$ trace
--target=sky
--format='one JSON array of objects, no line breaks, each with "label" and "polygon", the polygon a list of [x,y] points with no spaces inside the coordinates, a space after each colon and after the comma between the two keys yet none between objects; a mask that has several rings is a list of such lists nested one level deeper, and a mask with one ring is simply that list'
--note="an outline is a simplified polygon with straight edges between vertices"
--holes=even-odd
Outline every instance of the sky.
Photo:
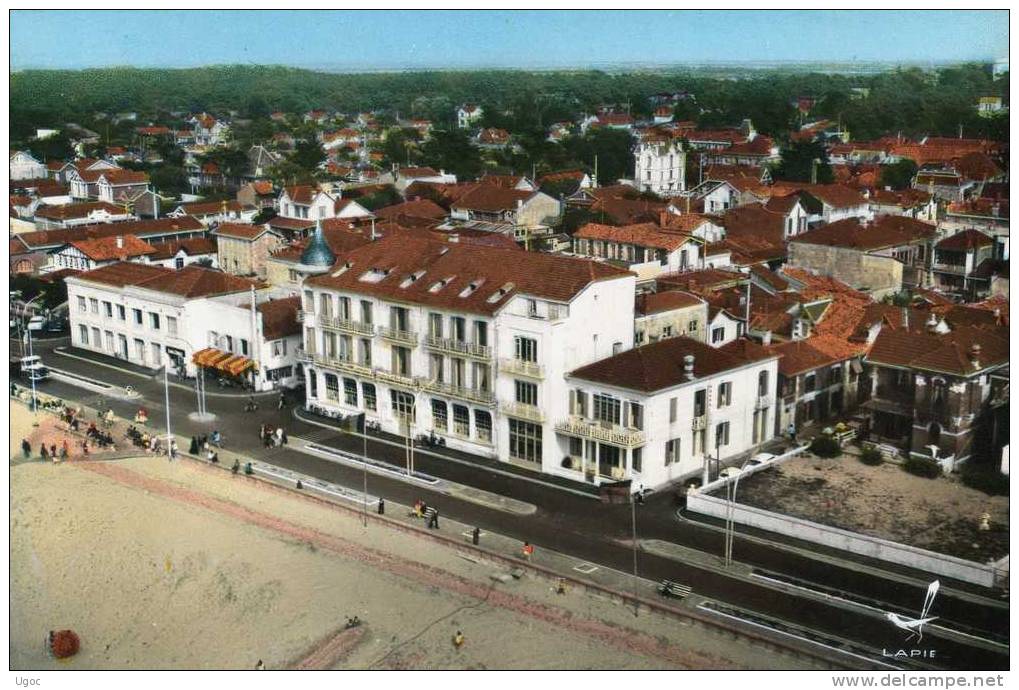
[{"label": "sky", "polygon": [[779,61],[868,62],[953,62],[1002,58],[1008,55],[1008,11],[802,11],[579,11],[575,10],[461,11],[168,11],[58,11],[12,10],[10,16],[11,68],[78,68],[123,65],[146,67],[184,67],[217,64],[278,64],[336,70],[497,67],[529,68]]}]

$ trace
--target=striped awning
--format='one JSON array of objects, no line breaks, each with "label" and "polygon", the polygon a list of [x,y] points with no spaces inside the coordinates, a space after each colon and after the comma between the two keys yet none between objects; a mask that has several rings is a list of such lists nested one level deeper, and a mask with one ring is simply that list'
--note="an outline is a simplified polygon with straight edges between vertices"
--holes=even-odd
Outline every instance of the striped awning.
[{"label": "striped awning", "polygon": [[252,368],[257,368],[257,364],[250,358],[213,348],[206,348],[193,354],[192,361],[202,367],[215,369],[236,376]]},{"label": "striped awning", "polygon": [[232,375],[236,376],[256,366],[254,361],[247,357],[236,355],[222,362],[216,367]]},{"label": "striped awning", "polygon": [[218,358],[224,354],[222,351],[215,348],[207,348],[194,352],[192,358],[192,362],[200,366],[207,367],[212,365],[212,361]]}]

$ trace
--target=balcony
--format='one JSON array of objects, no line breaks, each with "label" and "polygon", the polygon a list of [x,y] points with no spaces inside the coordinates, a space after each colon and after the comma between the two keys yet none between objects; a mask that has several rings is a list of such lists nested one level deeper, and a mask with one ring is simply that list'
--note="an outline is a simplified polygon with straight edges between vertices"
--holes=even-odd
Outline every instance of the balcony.
[{"label": "balcony", "polygon": [[495,401],[494,392],[473,388],[469,388],[452,384],[433,380],[434,381],[422,382],[421,387],[425,390],[442,394],[452,398],[471,401],[486,405],[493,405]]},{"label": "balcony", "polygon": [[617,425],[602,426],[602,424],[579,418],[575,417],[557,422],[555,427],[556,432],[600,441],[628,448],[642,445],[645,440],[643,431],[635,429],[626,429]]},{"label": "balcony", "polygon": [[544,422],[544,414],[540,407],[523,403],[515,402],[501,404],[501,410],[507,415],[524,419],[534,422],[540,423]]},{"label": "balcony", "polygon": [[408,388],[413,388],[417,386],[417,381],[413,376],[396,373],[386,370],[380,369],[376,369],[374,373],[376,378],[380,381]]},{"label": "balcony", "polygon": [[700,431],[706,429],[706,416],[704,415],[692,417],[692,431]]},{"label": "balcony", "polygon": [[304,363],[312,363],[314,360],[314,353],[306,351],[303,347],[299,347],[296,351],[295,356],[298,361]]},{"label": "balcony", "polygon": [[362,336],[374,336],[374,328],[373,324],[335,317],[325,316],[318,317],[318,324],[320,327],[337,330],[346,333]]},{"label": "balcony", "polygon": [[773,402],[771,396],[758,396],[755,401],[755,410],[761,410],[766,409],[772,406]]},{"label": "balcony", "polygon": [[372,376],[373,372],[371,367],[350,360],[320,355],[314,355],[314,363],[319,366],[336,369],[344,372],[358,375],[368,377]]},{"label": "balcony", "polygon": [[522,376],[537,379],[544,379],[544,371],[542,365],[532,362],[516,359],[501,359],[499,364],[500,368],[503,373]]},{"label": "balcony", "polygon": [[380,336],[391,341],[412,346],[416,345],[418,341],[418,334],[415,332],[402,330],[385,326],[379,325],[376,330]]},{"label": "balcony", "polygon": [[965,265],[941,263],[937,262],[933,264],[932,270],[936,272],[953,274],[958,275],[965,275],[967,271]]},{"label": "balcony", "polygon": [[492,347],[484,345],[446,338],[427,336],[424,342],[426,348],[445,353],[456,355],[463,355],[484,360],[490,360],[492,355]]}]

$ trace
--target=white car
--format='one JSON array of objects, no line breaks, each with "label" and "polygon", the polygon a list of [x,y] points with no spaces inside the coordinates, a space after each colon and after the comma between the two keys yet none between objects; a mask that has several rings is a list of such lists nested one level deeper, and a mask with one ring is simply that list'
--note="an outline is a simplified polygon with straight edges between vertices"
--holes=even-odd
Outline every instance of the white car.
[{"label": "white car", "polygon": [[743,471],[738,467],[728,467],[721,470],[719,474],[719,478],[730,478],[735,477]]}]

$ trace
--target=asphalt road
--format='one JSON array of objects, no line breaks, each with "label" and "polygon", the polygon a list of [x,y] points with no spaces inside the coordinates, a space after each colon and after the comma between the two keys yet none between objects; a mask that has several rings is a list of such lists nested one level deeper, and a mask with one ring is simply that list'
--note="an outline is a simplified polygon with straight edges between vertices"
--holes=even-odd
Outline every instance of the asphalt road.
[{"label": "asphalt road", "polygon": [[[629,505],[612,505],[516,477],[431,456],[418,449],[415,470],[531,503],[539,508],[530,516],[513,515],[386,477],[368,474],[368,492],[407,505],[421,498],[447,516],[550,549],[625,572],[632,570],[631,513]],[[884,620],[860,611],[789,593],[689,563],[683,563],[646,552],[638,552],[639,575],[652,580],[671,579],[690,585],[698,594],[853,641],[873,649],[897,650],[906,646],[902,632]],[[258,413],[243,412],[246,397],[207,397],[208,410],[218,416],[212,424],[194,423],[186,415],[197,408],[194,392],[170,387],[172,430],[190,437],[219,429],[230,449],[270,463],[360,490],[364,479],[360,470],[290,449],[264,449],[258,439],[260,424],[284,425],[290,436],[312,437],[318,443],[361,454],[363,439],[297,420],[290,406],[279,412],[274,398],[262,398]],[[734,548],[737,560],[757,568],[844,591],[890,610],[913,612],[923,602],[926,586],[860,572],[737,537]],[[638,538],[669,541],[710,554],[722,554],[722,534],[708,527],[679,520],[672,494],[651,495],[636,511]],[[152,426],[163,427],[164,413],[162,379],[143,378],[51,352],[57,342],[37,343],[36,351],[51,366],[122,386],[129,385],[143,395]],[[1008,639],[1008,610],[948,596],[939,596],[932,612],[944,627]],[[957,669],[1008,669],[1008,655],[926,633],[923,644],[937,649],[936,667]],[[52,379],[39,386],[43,391],[66,398],[95,402],[100,396]],[[372,439],[368,443],[369,457],[402,467],[405,461],[404,450]],[[108,400],[117,414],[130,417],[142,403]]]}]

